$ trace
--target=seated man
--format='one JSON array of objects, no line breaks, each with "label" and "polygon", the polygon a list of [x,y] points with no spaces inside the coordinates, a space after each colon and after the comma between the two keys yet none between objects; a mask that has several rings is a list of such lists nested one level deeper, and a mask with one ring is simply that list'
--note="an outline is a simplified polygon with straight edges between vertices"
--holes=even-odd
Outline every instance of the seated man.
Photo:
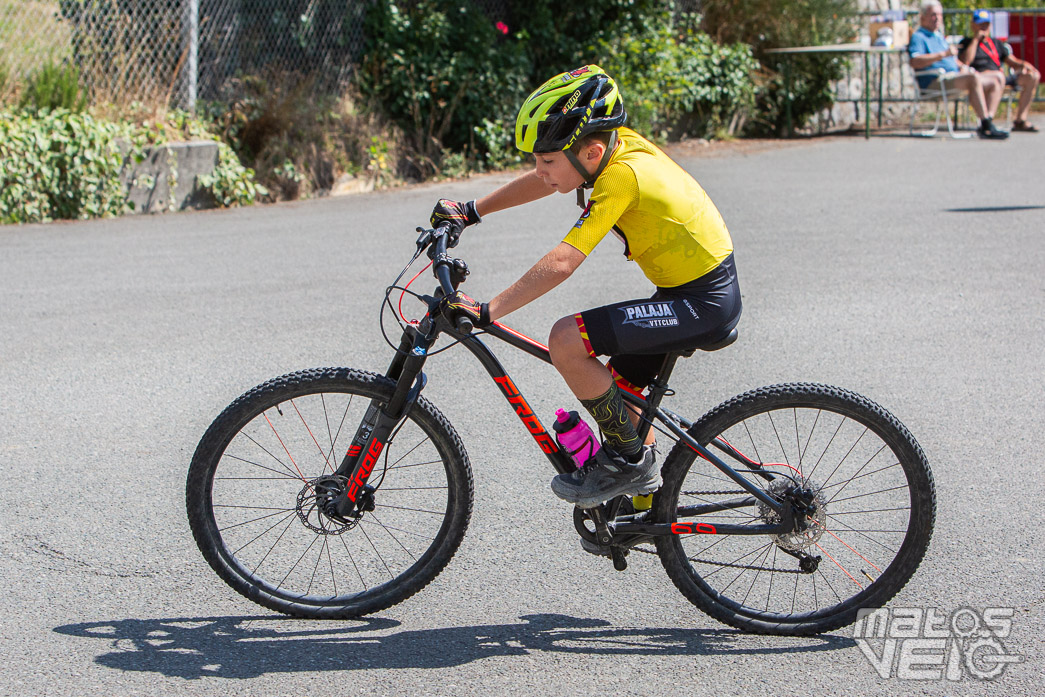
[{"label": "seated man", "polygon": [[941,30],[943,23],[943,10],[938,0],[927,0],[921,5],[920,26],[911,37],[908,48],[911,66],[916,72],[931,69],[944,70],[941,76],[925,75],[917,77],[920,87],[925,88],[938,79],[946,81],[946,87],[967,90],[971,107],[981,121],[977,133],[981,138],[1003,139],[1008,137],[1008,133],[995,128],[991,117],[987,110],[987,95],[1002,89],[996,80],[983,77],[966,66],[961,66],[955,58],[959,50],[948,43]]},{"label": "seated man", "polygon": [[[1019,105],[1012,127],[1012,131],[1037,132],[1038,128],[1026,121],[1040,81],[1040,72],[1031,64],[1012,56],[1010,47],[1004,42],[996,42],[991,36],[991,13],[985,10],[978,10],[973,13],[971,22],[973,33],[972,37],[965,37],[959,45],[959,59],[984,77],[993,80],[1000,86],[1020,87],[1021,93]],[[1002,89],[992,90],[987,99],[987,114],[994,115],[1001,100]],[[1002,65],[1008,65],[1016,71],[1006,77]]]}]

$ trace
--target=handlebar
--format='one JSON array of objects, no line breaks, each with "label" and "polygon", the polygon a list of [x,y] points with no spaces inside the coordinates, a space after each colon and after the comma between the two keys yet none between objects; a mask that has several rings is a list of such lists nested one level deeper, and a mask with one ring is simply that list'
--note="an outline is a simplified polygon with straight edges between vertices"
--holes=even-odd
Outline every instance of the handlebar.
[{"label": "handlebar", "polygon": [[468,317],[462,316],[458,316],[456,319],[456,327],[459,332],[466,334],[471,333],[473,329],[473,323]]},{"label": "handlebar", "polygon": [[[455,262],[447,253],[447,249],[454,246],[450,224],[444,224],[430,230],[420,228],[416,230],[421,233],[417,241],[418,252],[432,245],[427,254],[433,261],[433,271],[445,296],[451,295],[456,291],[451,274]],[[473,328],[473,322],[467,316],[458,316],[455,320],[455,325],[458,331],[466,334],[471,332]]]}]

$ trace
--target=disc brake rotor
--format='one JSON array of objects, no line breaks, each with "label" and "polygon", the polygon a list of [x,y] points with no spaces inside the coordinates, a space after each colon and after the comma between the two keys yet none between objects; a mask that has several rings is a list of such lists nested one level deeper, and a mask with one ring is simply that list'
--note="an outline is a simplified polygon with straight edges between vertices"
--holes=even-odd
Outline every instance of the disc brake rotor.
[{"label": "disc brake rotor", "polygon": [[324,505],[346,489],[347,478],[337,475],[327,475],[305,483],[297,497],[296,512],[299,519],[306,527],[318,534],[325,535],[339,535],[356,526],[358,519],[349,521],[332,518],[324,512]]},{"label": "disc brake rotor", "polygon": [[[826,499],[819,484],[812,480],[796,476],[793,481],[785,476],[772,481],[766,489],[774,498],[787,502],[794,499],[796,490],[804,489],[816,492],[812,499],[813,511],[811,515],[805,515],[801,525],[803,529],[771,536],[777,546],[789,552],[801,552],[815,545],[826,531],[827,513]],[[781,515],[764,503],[758,502],[761,518],[768,524],[780,524]]]}]

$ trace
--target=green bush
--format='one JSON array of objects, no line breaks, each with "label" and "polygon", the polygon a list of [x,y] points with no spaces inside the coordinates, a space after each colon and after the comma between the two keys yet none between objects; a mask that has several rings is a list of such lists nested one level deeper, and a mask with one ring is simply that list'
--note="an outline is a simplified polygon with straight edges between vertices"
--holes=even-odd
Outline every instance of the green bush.
[{"label": "green bush", "polygon": [[0,223],[46,222],[55,218],[82,219],[120,215],[129,209],[124,188],[119,179],[123,161],[117,140],[128,135],[128,129],[115,124],[98,121],[86,114],[58,109],[36,115],[0,112]]},{"label": "green bush", "polygon": [[595,46],[611,43],[622,37],[641,36],[647,33],[651,24],[661,25],[674,9],[674,3],[663,0],[601,0],[597,2],[563,2],[559,0],[530,0],[521,11],[515,13],[517,26],[509,27],[524,43],[530,65],[528,85],[533,89],[555,74],[592,62],[592,50]]},{"label": "green bush", "polygon": [[632,125],[652,135],[710,135],[728,130],[755,102],[750,75],[758,66],[746,46],[717,46],[708,36],[696,30],[696,18],[683,15],[680,23],[673,4],[658,0],[607,0],[597,3],[564,4],[556,0],[532,0],[512,21],[479,11],[470,0],[377,0],[367,14],[367,56],[355,77],[363,95],[405,133],[405,156],[415,178],[470,168],[513,166],[521,160],[514,148],[514,117],[527,93],[556,73],[596,61],[621,82]]},{"label": "green bush", "polygon": [[376,106],[403,131],[411,175],[423,178],[441,170],[443,150],[459,151],[481,158],[489,154],[487,143],[476,139],[474,128],[485,119],[512,121],[529,83],[526,57],[521,40],[499,31],[495,23],[466,0],[420,0],[416,3],[376,0],[367,16],[367,56],[357,72],[357,83],[363,96]]},{"label": "green bush", "polygon": [[52,110],[61,109],[73,112],[83,112],[87,103],[87,93],[81,88],[79,71],[73,65],[64,65],[48,62],[30,76],[19,100],[19,107],[23,109],[42,110]]},{"label": "green bush", "polygon": [[[97,119],[86,113],[74,113],[64,109],[45,111],[0,112],[0,224],[46,222],[56,219],[83,219],[118,216],[131,210],[126,187],[121,177],[127,159],[142,161],[144,149],[178,140],[186,136],[194,138],[208,137],[203,125],[180,112],[172,112],[168,121],[140,126]],[[216,204],[224,206],[246,205],[267,194],[265,187],[256,184],[253,171],[244,167],[226,145],[220,144],[218,166],[212,175],[200,178],[199,185],[210,192]]]},{"label": "green bush", "polygon": [[267,189],[254,181],[254,171],[243,166],[228,145],[220,142],[218,164],[211,174],[198,176],[198,184],[211,195],[217,205],[224,207],[251,205],[259,198],[268,194]]},{"label": "green bush", "polygon": [[697,18],[690,16],[675,19],[666,11],[656,22],[648,23],[643,32],[600,41],[594,49],[600,63],[620,84],[629,116],[629,126],[651,137],[661,138],[689,136],[709,137],[732,132],[754,103],[755,88],[750,76],[759,68],[748,47],[740,44],[725,46],[717,44],[707,35],[696,29]]},{"label": "green bush", "polygon": [[[766,53],[767,49],[786,47],[841,43],[854,39],[857,20],[854,0],[718,0],[704,3],[702,28],[719,44],[742,42],[751,46],[755,57],[767,71],[760,79],[754,118],[749,122],[748,132],[758,135],[784,135],[786,128],[786,107],[790,98],[793,122],[797,128],[819,111],[830,106],[833,101],[833,83],[843,76],[846,58],[835,55],[804,55],[788,57]],[[785,61],[790,61],[792,79],[790,93],[786,90],[783,75]]]}]

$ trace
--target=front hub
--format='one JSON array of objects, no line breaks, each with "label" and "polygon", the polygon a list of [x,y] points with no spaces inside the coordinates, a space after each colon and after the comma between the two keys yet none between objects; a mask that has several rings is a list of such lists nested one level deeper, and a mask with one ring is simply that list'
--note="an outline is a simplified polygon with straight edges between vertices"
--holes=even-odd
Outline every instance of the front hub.
[{"label": "front hub", "polygon": [[361,513],[345,517],[336,514],[334,503],[346,490],[347,478],[339,475],[327,475],[307,482],[297,496],[296,512],[299,519],[306,527],[318,534],[327,535],[339,535],[356,526],[361,517]]}]

